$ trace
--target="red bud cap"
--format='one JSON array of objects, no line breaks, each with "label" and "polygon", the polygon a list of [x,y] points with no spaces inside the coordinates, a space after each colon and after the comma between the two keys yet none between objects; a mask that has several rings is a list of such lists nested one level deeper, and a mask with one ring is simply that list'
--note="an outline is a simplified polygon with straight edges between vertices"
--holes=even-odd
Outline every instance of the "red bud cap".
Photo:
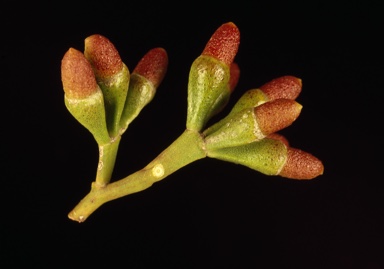
[{"label": "red bud cap", "polygon": [[68,98],[79,99],[83,99],[91,95],[97,91],[98,87],[92,67],[83,54],[79,51],[71,47],[65,54],[62,60],[61,67],[61,75],[63,87],[65,93]]},{"label": "red bud cap", "polygon": [[142,76],[151,81],[156,89],[162,81],[166,73],[168,65],[168,57],[166,51],[162,48],[155,48],[147,52],[139,62],[133,71],[133,73],[136,73]]},{"label": "red bud cap", "polygon": [[278,78],[274,79],[260,87],[261,90],[268,96],[269,100],[273,100],[282,98],[287,99],[295,100],[297,98],[301,91],[302,87],[302,80],[293,76],[283,76]]},{"label": "red bud cap", "polygon": [[266,135],[273,133],[282,129],[292,124],[296,120],[300,113],[302,108],[300,104],[293,100],[285,99],[278,99],[273,101],[267,102],[261,105],[254,108],[255,113],[257,122],[260,129],[263,134]]},{"label": "red bud cap", "polygon": [[229,85],[229,89],[231,93],[233,92],[238,83],[240,74],[240,70],[239,67],[237,63],[233,62],[230,67],[230,76]]},{"label": "red bud cap", "polygon": [[287,138],[282,135],[278,133],[272,133],[268,135],[267,138],[277,140],[283,143],[288,147],[289,147],[289,142]]},{"label": "red bud cap", "polygon": [[321,161],[312,155],[308,153],[298,149],[292,148],[288,148],[287,156],[287,160],[285,165],[279,174],[281,176],[288,178],[303,180],[308,179],[312,179],[318,176],[323,174],[324,170],[324,167]]},{"label": "red bud cap", "polygon": [[85,56],[91,64],[95,70],[96,77],[105,78],[110,77],[123,69],[123,63],[117,50],[110,40],[103,36],[98,34],[89,36],[85,40]]},{"label": "red bud cap", "polygon": [[235,24],[231,22],[229,22],[220,26],[211,37],[202,53],[204,55],[211,56],[221,61],[230,66],[233,61],[235,56],[237,53],[240,41],[240,34],[239,30]]}]

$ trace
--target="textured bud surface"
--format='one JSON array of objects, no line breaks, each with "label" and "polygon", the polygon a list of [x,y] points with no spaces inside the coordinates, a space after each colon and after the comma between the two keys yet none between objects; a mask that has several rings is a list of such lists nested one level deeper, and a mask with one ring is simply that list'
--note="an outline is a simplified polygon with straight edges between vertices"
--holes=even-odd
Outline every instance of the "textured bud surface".
[{"label": "textured bud surface", "polygon": [[147,53],[139,62],[135,68],[133,72],[138,74],[144,77],[153,83],[154,87],[157,88],[162,81],[166,73],[168,64],[168,57],[166,51],[162,48],[154,48]]},{"label": "textured bud surface", "polygon": [[230,71],[229,88],[230,92],[232,93],[237,85],[239,80],[240,74],[240,70],[238,64],[233,62],[230,67]]},{"label": "textured bud surface", "polygon": [[318,176],[323,174],[324,170],[324,167],[321,161],[312,155],[299,149],[292,148],[288,148],[287,159],[286,163],[279,174],[284,177],[295,179],[312,179]]},{"label": "textured bud surface", "polygon": [[83,99],[97,92],[98,88],[94,74],[92,68],[90,64],[81,52],[75,49],[70,48],[65,54],[62,60],[61,67],[61,75],[63,87],[65,93],[67,98],[74,99]]},{"label": "textured bud surface", "polygon": [[258,125],[263,134],[267,135],[273,133],[282,129],[292,124],[297,118],[301,112],[302,106],[298,103],[293,100],[285,99],[278,99],[273,101],[267,102],[259,106],[254,108],[255,113]]},{"label": "textured bud surface", "polygon": [[282,98],[287,99],[295,100],[297,98],[301,91],[302,87],[302,80],[293,76],[284,76],[271,80],[272,81],[266,83],[259,88],[268,96],[269,100],[273,100]]},{"label": "textured bud surface", "polygon": [[207,43],[204,50],[203,49],[202,55],[211,56],[221,61],[230,66],[233,61],[236,54],[237,54],[238,48],[240,41],[240,34],[239,30],[235,24],[231,22],[229,22],[220,26],[211,37]]},{"label": "textured bud surface", "polygon": [[117,73],[123,69],[123,63],[117,50],[110,40],[103,36],[98,34],[89,36],[85,40],[85,50],[84,54],[95,70],[96,77],[104,78],[109,77]]},{"label": "textured bud surface", "polygon": [[278,133],[272,133],[268,135],[267,138],[272,139],[278,140],[285,144],[288,148],[289,146],[289,142],[287,138],[282,135]]}]

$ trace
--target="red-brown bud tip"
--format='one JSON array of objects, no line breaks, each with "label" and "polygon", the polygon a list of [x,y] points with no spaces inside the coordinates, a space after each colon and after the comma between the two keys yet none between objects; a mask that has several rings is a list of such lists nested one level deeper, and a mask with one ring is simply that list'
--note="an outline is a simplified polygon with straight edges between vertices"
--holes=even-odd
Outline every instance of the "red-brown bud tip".
[{"label": "red-brown bud tip", "polygon": [[94,68],[96,77],[104,78],[109,77],[113,75],[122,70],[123,66],[123,63],[117,50],[110,40],[103,36],[98,34],[89,36],[85,40],[85,56]]},{"label": "red-brown bud tip", "polygon": [[93,72],[92,67],[83,54],[79,51],[75,49],[70,48],[65,54],[62,60],[61,65],[61,76],[63,87],[65,93],[68,98],[81,99],[85,98],[91,95],[97,91],[98,87],[96,81],[95,76]]},{"label": "red-brown bud tip", "polygon": [[165,49],[161,48],[155,48],[147,52],[139,62],[135,68],[133,72],[138,74],[142,76],[151,81],[156,89],[162,81],[166,73],[168,65],[168,57]]},{"label": "red-brown bud tip", "polygon": [[268,102],[254,108],[255,113],[258,125],[262,133],[266,135],[273,133],[282,129],[292,124],[300,114],[302,107],[300,104],[293,100],[287,99],[276,99],[276,100]]},{"label": "red-brown bud tip", "polygon": [[233,92],[238,83],[240,74],[240,70],[238,64],[234,62],[233,62],[230,67],[230,73],[229,88],[231,93]]},{"label": "red-brown bud tip", "polygon": [[287,138],[282,135],[278,133],[272,133],[268,135],[267,138],[272,139],[274,139],[279,141],[283,143],[288,147],[289,147],[289,142]]},{"label": "red-brown bud tip", "polygon": [[323,174],[324,170],[324,167],[321,161],[312,155],[308,153],[298,149],[292,148],[288,148],[288,153],[287,160],[285,165],[280,173],[280,175],[287,178],[303,180],[308,179],[312,179],[318,176]]},{"label": "red-brown bud tip", "polygon": [[220,26],[211,37],[202,53],[204,55],[211,56],[221,61],[230,66],[233,61],[235,56],[237,53],[240,41],[240,34],[239,30],[235,24],[231,22],[229,22]]},{"label": "red-brown bud tip", "polygon": [[269,100],[281,99],[281,98],[294,100],[297,98],[301,91],[302,87],[302,80],[293,76],[283,76],[269,81],[259,88],[268,96]]}]

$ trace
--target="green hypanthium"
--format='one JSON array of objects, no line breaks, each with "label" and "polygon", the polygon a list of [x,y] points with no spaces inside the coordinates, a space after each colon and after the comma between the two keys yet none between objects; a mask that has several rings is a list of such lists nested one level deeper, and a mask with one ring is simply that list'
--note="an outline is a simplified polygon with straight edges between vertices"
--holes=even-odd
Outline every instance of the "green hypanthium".
[{"label": "green hypanthium", "polygon": [[208,157],[243,165],[267,175],[277,175],[287,178],[301,180],[312,179],[322,174],[324,169],[322,162],[311,154],[290,146],[287,139],[276,132],[292,124],[300,114],[302,106],[295,101],[302,88],[302,79],[289,75],[276,78],[259,87],[246,91],[239,99],[227,115],[217,122],[207,127],[209,120],[226,106],[239,78],[240,70],[234,60],[240,41],[240,31],[234,23],[228,22],[220,26],[210,38],[201,54],[193,62],[189,72],[186,128],[177,139],[144,168],[117,181],[110,183],[121,137],[141,111],[153,98],[167,71],[168,59],[166,51],[162,48],[151,49],[144,55],[131,73],[128,68],[122,61],[116,48],[106,37],[97,34],[86,37],[84,53],[72,48],[65,53],[61,65],[61,72],[65,104],[70,113],[85,127],[89,130],[98,144],[99,154],[96,177],[92,183],[90,191],[68,215],[70,219],[83,223],[97,208],[107,202],[145,189],[168,176],[177,170],[195,161]]}]

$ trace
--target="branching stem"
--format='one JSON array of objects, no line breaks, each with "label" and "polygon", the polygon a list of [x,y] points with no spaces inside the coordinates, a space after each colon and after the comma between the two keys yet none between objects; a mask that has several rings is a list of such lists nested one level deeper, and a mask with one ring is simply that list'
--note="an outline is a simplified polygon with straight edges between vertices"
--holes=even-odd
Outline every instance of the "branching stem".
[{"label": "branching stem", "polygon": [[92,183],[91,190],[67,216],[74,221],[83,222],[98,208],[105,203],[112,200],[137,192],[147,189],[154,183],[163,179],[179,169],[195,161],[206,157],[205,144],[203,138],[200,133],[193,131],[185,130],[175,141],[144,168],[126,177],[115,182],[110,183],[103,186],[96,182]]}]

